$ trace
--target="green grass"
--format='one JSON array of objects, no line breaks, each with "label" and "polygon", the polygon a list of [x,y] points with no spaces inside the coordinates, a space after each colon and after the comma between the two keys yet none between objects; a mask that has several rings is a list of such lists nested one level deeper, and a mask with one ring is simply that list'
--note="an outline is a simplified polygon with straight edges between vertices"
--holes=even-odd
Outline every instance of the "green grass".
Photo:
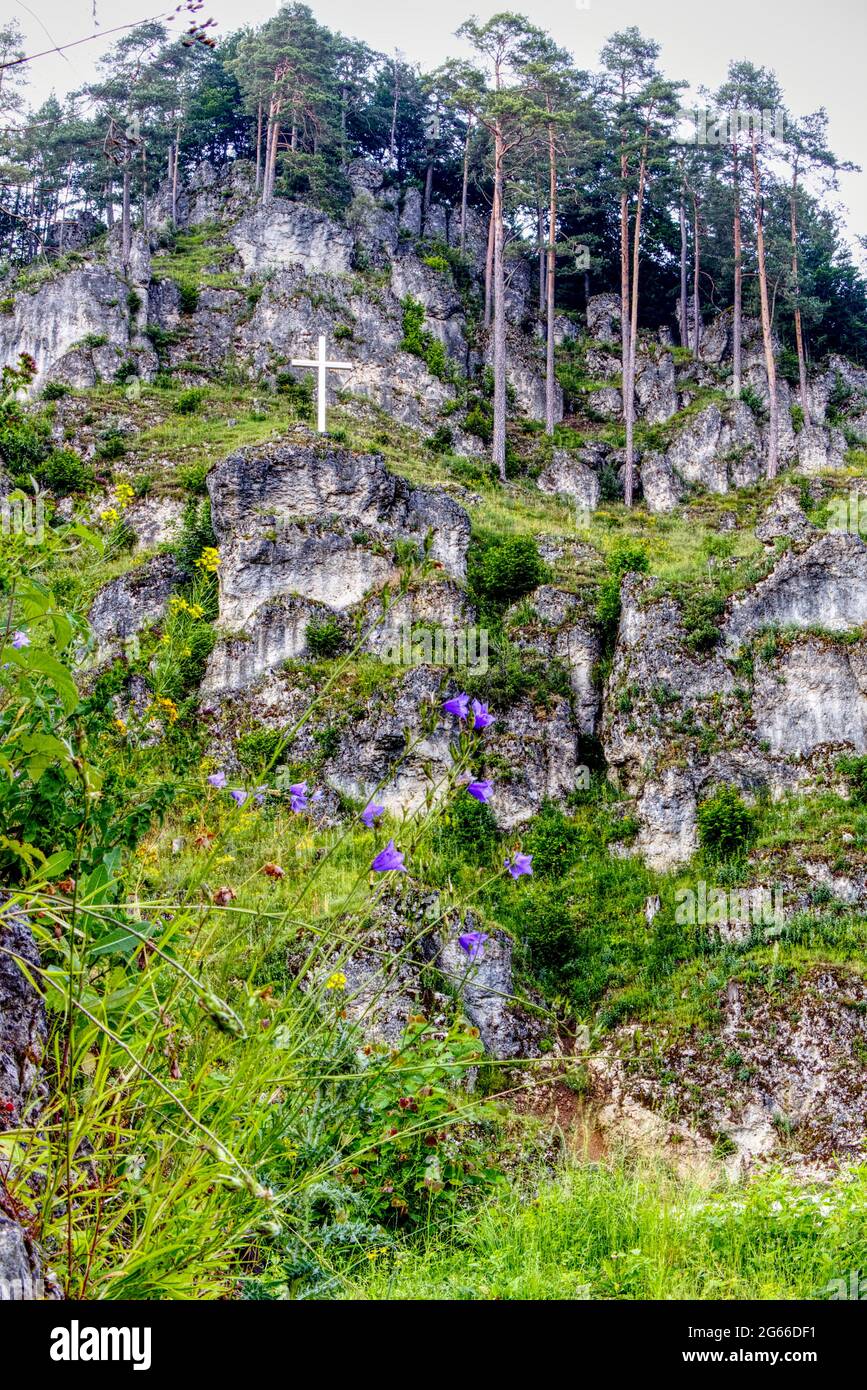
[{"label": "green grass", "polygon": [[737,1188],[711,1188],[679,1179],[660,1164],[572,1166],[534,1192],[512,1187],[502,1198],[455,1225],[447,1242],[441,1240],[372,1258],[362,1276],[354,1279],[346,1296],[371,1300],[649,1300],[828,1299],[830,1282],[862,1268],[867,1260],[867,1230],[863,1215],[867,1189],[867,1170],[856,1170],[853,1181],[814,1191],[799,1190],[780,1177],[768,1176]]}]

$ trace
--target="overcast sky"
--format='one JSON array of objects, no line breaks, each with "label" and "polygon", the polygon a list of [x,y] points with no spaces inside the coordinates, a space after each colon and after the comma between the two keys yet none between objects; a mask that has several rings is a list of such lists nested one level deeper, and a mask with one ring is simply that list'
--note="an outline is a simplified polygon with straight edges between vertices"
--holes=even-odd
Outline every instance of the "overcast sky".
[{"label": "overcast sky", "polygon": [[[654,0],[505,0],[441,0],[421,4],[405,0],[309,0],[318,20],[384,51],[400,50],[407,60],[431,67],[460,49],[453,32],[471,12],[483,19],[502,9],[514,9],[528,16],[574,54],[578,66],[594,66],[602,43],[614,31],[633,24],[662,44],[661,60],[667,75],[715,88],[723,78],[729,59],[745,58],[775,70],[781,82],[787,107],[799,115],[825,105],[830,115],[830,145],[840,157],[867,166],[867,119],[865,105],[867,45],[867,3],[863,0],[737,0]],[[160,6],[141,0],[49,0],[8,0],[3,9],[17,17],[25,34],[28,53],[63,44],[100,30],[159,14]],[[112,38],[101,38],[71,50],[65,57],[54,53],[29,65],[31,101],[38,102],[54,90],[60,95],[90,79],[98,56],[110,46]],[[207,0],[203,13],[214,17],[223,36],[241,25],[261,23],[279,8],[272,0]],[[842,175],[840,195],[851,234],[867,234],[867,174]]]}]

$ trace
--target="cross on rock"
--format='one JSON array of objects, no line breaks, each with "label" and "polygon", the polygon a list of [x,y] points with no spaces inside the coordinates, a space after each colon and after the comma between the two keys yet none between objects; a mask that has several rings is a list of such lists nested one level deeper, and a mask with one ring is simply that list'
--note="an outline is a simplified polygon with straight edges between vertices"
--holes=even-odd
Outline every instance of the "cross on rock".
[{"label": "cross on rock", "polygon": [[317,396],[317,432],[326,433],[326,386],[328,370],[351,370],[354,364],[349,362],[327,362],[326,339],[325,335],[318,335],[318,354],[316,359],[293,359],[291,365],[298,367],[313,367],[318,369]]}]

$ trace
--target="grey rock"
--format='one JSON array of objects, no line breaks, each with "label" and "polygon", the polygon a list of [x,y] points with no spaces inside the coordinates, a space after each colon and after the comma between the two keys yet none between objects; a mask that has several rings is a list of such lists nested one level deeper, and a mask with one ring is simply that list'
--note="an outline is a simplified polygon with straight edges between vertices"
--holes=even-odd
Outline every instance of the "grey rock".
[{"label": "grey rock", "polygon": [[594,471],[576,455],[566,450],[554,448],[550,462],[537,479],[537,486],[546,493],[571,497],[578,507],[594,510],[599,506],[600,490],[599,479]]},{"label": "grey rock", "polygon": [[643,498],[649,511],[656,514],[665,514],[675,509],[686,495],[686,488],[665,456],[656,452],[648,452],[642,456],[640,464],[640,479]]},{"label": "grey rock", "polygon": [[258,604],[280,593],[292,592],[342,610],[361,600],[370,588],[380,587],[394,574],[393,549],[396,539],[430,545],[430,556],[455,578],[464,578],[471,523],[464,509],[442,493],[412,486],[388,472],[380,456],[362,456],[300,437],[299,443],[237,453],[217,465],[208,478],[214,528],[221,548],[220,586],[221,622],[226,627],[245,623]]},{"label": "grey rock", "polygon": [[650,423],[663,423],[678,411],[678,395],[674,362],[670,353],[662,352],[655,361],[644,353],[637,362],[635,390],[637,414]]},{"label": "grey rock", "polygon": [[323,213],[304,204],[280,200],[245,215],[229,231],[229,237],[239,254],[246,272],[261,272],[269,269],[300,266],[307,271],[332,274],[348,273],[352,267],[353,239],[349,230],[340,226]]},{"label": "grey rock", "polygon": [[[28,925],[23,916],[0,904],[0,1017],[0,1132],[10,1128],[26,1128],[35,1124],[47,1092],[41,1068],[47,1040],[47,1024],[42,998],[29,981],[16,957],[38,978],[39,955]],[[41,1269],[39,1260],[20,1226],[0,1210],[0,1301],[17,1301],[41,1297]],[[7,1160],[0,1156],[0,1177]]]},{"label": "grey rock", "polygon": [[838,429],[828,429],[821,426],[814,425],[802,428],[796,438],[797,466],[800,471],[809,474],[814,474],[827,469],[838,469],[844,467],[847,446],[843,432]]},{"label": "grey rock", "polygon": [[286,596],[258,605],[248,634],[223,639],[217,642],[210,655],[200,689],[202,699],[221,698],[228,694],[249,689],[264,675],[288,660],[300,657],[307,651],[307,627],[310,622],[327,618],[331,610],[300,598]]},{"label": "grey rock", "polygon": [[180,566],[172,554],[160,554],[146,561],[103,587],[96,596],[87,617],[97,646],[95,660],[98,665],[110,656],[124,641],[165,615],[170,597],[183,578]]},{"label": "grey rock", "polygon": [[727,648],[734,653],[744,640],[765,628],[819,628],[832,633],[848,632],[867,622],[867,547],[859,537],[842,531],[822,536],[800,553],[789,552],[782,557],[769,576],[748,593],[734,598],[723,629]]},{"label": "grey rock", "polygon": [[590,296],[587,305],[587,327],[589,335],[598,341],[609,342],[617,342],[620,333],[621,307],[620,296],[609,293]]},{"label": "grey rock", "polygon": [[757,672],[753,701],[756,737],[766,742],[773,754],[807,758],[818,748],[825,745],[850,748],[859,754],[867,751],[867,648],[864,643],[842,647],[813,638],[792,644],[773,667],[762,664]]},{"label": "grey rock", "polygon": [[766,543],[773,543],[776,539],[785,538],[799,541],[805,541],[815,534],[815,528],[809,521],[802,507],[798,490],[786,486],[778,492],[766,510],[755,531],[756,537]]}]

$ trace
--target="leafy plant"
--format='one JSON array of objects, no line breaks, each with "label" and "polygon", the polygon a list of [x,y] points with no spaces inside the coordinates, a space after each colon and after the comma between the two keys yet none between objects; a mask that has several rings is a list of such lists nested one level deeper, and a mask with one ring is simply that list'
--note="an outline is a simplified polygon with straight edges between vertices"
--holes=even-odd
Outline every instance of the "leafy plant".
[{"label": "leafy plant", "polygon": [[736,789],[730,786],[723,786],[698,807],[697,820],[700,845],[714,858],[727,859],[741,857],[746,853],[756,838],[757,826],[755,814],[745,803]]}]

